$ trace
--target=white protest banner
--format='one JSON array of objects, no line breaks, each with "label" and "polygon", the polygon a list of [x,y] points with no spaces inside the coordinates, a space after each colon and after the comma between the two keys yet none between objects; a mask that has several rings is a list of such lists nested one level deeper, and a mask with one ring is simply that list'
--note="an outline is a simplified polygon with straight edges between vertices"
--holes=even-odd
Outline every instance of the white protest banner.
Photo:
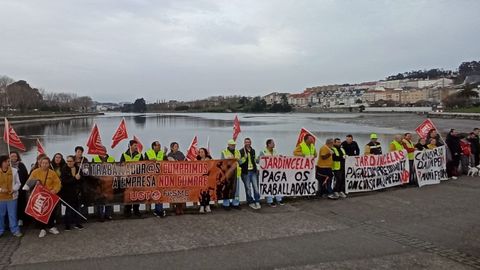
[{"label": "white protest banner", "polygon": [[445,146],[441,146],[431,150],[417,151],[414,152],[414,165],[416,172],[417,179],[419,187],[426,185],[439,184],[441,180],[447,180],[448,178],[446,170],[446,150]]},{"label": "white protest banner", "polygon": [[315,178],[315,158],[300,157],[272,156],[262,156],[259,161],[259,190],[261,196],[274,196],[278,195],[285,196],[298,196],[315,195],[318,190],[318,182]]},{"label": "white protest banner", "polygon": [[348,156],[346,160],[346,173],[345,177],[346,181],[346,189],[347,193],[372,191],[400,185],[409,182],[409,176],[410,170],[407,155],[407,150],[386,153],[382,155]]}]

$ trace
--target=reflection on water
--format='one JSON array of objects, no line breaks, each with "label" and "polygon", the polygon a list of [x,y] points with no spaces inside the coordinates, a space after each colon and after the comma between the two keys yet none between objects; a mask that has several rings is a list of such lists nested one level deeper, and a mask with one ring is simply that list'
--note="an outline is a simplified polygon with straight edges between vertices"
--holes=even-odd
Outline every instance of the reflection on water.
[{"label": "reflection on water", "polygon": [[[28,164],[34,161],[36,154],[36,139],[40,138],[49,155],[58,152],[66,154],[72,154],[76,145],[85,145],[92,126],[94,122],[98,125],[103,142],[111,155],[118,159],[123,151],[127,149],[128,140],[123,141],[114,149],[110,149],[111,139],[123,116],[126,120],[129,138],[137,135],[147,150],[153,140],[159,140],[162,146],[167,146],[173,141],[177,141],[180,145],[180,149],[185,152],[195,135],[198,137],[200,147],[206,147],[209,139],[212,157],[220,158],[220,151],[226,147],[226,141],[232,137],[234,114],[222,113],[188,114],[126,114],[114,113],[101,116],[51,122],[37,122],[25,124],[12,124],[28,149],[23,155]],[[253,141],[253,146],[259,150],[264,148],[265,142],[268,138],[275,138],[278,152],[287,155],[292,153],[300,128],[305,127],[314,133],[319,139],[318,148],[328,137],[338,137],[343,140],[347,134],[353,134],[360,147],[369,141],[369,132],[378,132],[381,141],[385,146],[392,138],[394,133],[401,133],[406,130],[389,127],[388,123],[382,127],[375,127],[368,123],[347,120],[359,118],[358,114],[255,114],[239,114],[242,132],[239,137],[239,149],[245,137],[250,137]],[[6,146],[3,142],[0,146],[1,153],[6,153]]]}]

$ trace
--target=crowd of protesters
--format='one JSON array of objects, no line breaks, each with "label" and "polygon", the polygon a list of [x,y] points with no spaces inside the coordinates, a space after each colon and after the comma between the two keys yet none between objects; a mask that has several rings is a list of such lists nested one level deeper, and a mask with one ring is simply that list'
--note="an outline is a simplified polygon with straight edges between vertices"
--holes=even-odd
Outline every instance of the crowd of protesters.
[{"label": "crowd of protesters", "polygon": [[[29,171],[17,151],[13,151],[8,155],[0,156],[0,236],[4,234],[8,225],[10,232],[17,237],[23,236],[19,228],[31,220],[39,230],[39,237],[45,237],[47,233],[58,234],[57,224],[63,223],[65,232],[74,229],[80,230],[84,229],[79,213],[88,214],[88,208],[83,197],[85,191],[82,190],[82,174],[79,169],[83,163],[89,162],[85,156],[83,147],[77,145],[73,155],[64,156],[58,152],[51,158],[41,153]],[[414,144],[411,132],[394,136],[385,148],[375,133],[370,134],[370,140],[364,147],[363,154],[352,135],[347,135],[344,141],[339,138],[328,138],[317,153],[316,140],[313,135],[307,133],[292,153],[296,156],[311,157],[317,158],[316,171],[316,178],[319,182],[318,196],[334,200],[347,197],[345,190],[345,161],[347,156],[370,155],[379,155],[386,152],[407,150],[411,171],[409,185],[416,185],[413,161],[415,151],[421,151],[447,145],[447,173],[449,178],[456,179],[459,175],[467,173],[469,168],[479,166],[480,144],[479,137],[480,129],[476,128],[471,132],[461,136],[455,129],[451,129],[444,140],[435,129],[430,130],[426,138],[420,138]],[[237,159],[237,184],[235,196],[232,200],[223,200],[221,207],[228,211],[232,209],[241,210],[239,185],[243,182],[247,206],[255,210],[261,209],[261,200],[259,189],[257,164],[260,157],[281,155],[275,150],[275,141],[271,139],[266,140],[264,149],[257,151],[252,147],[252,138],[244,138],[242,149],[238,149],[236,141],[232,139],[227,142],[227,146],[220,154],[220,159]],[[60,196],[68,206],[62,219],[59,206],[46,225],[32,220],[24,212],[27,200],[26,184],[29,179],[38,181],[51,192]],[[132,162],[146,160],[184,161],[187,157],[181,152],[178,142],[171,142],[169,150],[157,141],[151,142],[151,148],[142,154],[138,149],[138,144],[134,139],[128,142],[128,149],[118,158],[119,162]],[[100,222],[113,220],[113,205],[97,205],[95,211]],[[142,217],[139,203],[123,206],[123,216],[128,219],[133,215]],[[282,196],[265,197],[267,206],[274,207],[285,205]],[[162,203],[156,203],[152,212],[156,217],[164,217],[168,214]],[[116,162],[115,158],[107,154],[93,157],[90,162]],[[206,148],[199,148],[197,160],[209,160],[213,157]],[[183,215],[186,203],[172,203],[175,215]],[[211,213],[210,202],[199,202],[199,213]],[[150,205],[146,205],[146,211],[150,210]]]}]

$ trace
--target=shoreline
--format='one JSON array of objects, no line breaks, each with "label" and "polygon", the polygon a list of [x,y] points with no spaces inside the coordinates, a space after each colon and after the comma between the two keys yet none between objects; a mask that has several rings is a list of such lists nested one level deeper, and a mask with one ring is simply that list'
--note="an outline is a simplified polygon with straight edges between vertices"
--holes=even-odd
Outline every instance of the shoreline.
[{"label": "shoreline", "polygon": [[[104,113],[102,112],[96,112],[92,113],[79,113],[57,114],[51,114],[31,115],[13,116],[7,117],[10,123],[14,124],[17,123],[26,123],[51,121],[64,120],[80,118],[83,118],[91,116],[95,116],[104,115]],[[4,119],[3,116],[0,120],[0,124],[4,124]]]}]

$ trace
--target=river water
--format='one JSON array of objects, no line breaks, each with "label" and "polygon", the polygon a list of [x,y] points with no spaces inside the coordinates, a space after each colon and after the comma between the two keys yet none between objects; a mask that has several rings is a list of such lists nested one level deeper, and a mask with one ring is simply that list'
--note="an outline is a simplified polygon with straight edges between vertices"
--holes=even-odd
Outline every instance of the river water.
[{"label": "river water", "polygon": [[[144,145],[145,150],[149,148],[152,140],[159,140],[162,146],[167,146],[174,141],[179,142],[180,150],[185,153],[194,135],[198,136],[200,147],[205,147],[209,137],[211,153],[214,158],[220,158],[220,153],[226,146],[226,141],[232,137],[234,113],[161,113],[133,114],[109,113],[102,116],[90,117],[79,119],[12,124],[26,146],[28,151],[20,154],[27,167],[34,162],[37,153],[35,141],[38,137],[43,144],[49,156],[59,152],[65,155],[72,154],[76,145],[85,145],[93,124],[97,123],[100,130],[102,140],[109,153],[119,160],[121,153],[127,149],[128,140],[122,141],[115,149],[111,149],[111,138],[123,116],[126,120],[128,134],[131,139],[135,134]],[[409,114],[312,114],[289,113],[291,114],[238,114],[242,131],[239,136],[238,147],[242,146],[244,137],[252,137],[253,147],[259,150],[264,148],[266,139],[271,138],[275,139],[278,152],[285,155],[291,155],[295,145],[300,128],[304,127],[313,132],[318,138],[317,149],[329,137],[338,137],[343,140],[347,134],[352,134],[363,152],[363,147],[368,141],[369,133],[374,132],[379,133],[379,139],[385,147],[392,139],[394,134],[412,131],[424,120],[424,116]],[[470,131],[473,127],[478,126],[478,121],[466,120],[454,120],[441,119],[434,120],[440,130],[446,132],[451,126],[464,131]],[[4,142],[0,146],[0,153],[6,153],[7,149]]]}]

